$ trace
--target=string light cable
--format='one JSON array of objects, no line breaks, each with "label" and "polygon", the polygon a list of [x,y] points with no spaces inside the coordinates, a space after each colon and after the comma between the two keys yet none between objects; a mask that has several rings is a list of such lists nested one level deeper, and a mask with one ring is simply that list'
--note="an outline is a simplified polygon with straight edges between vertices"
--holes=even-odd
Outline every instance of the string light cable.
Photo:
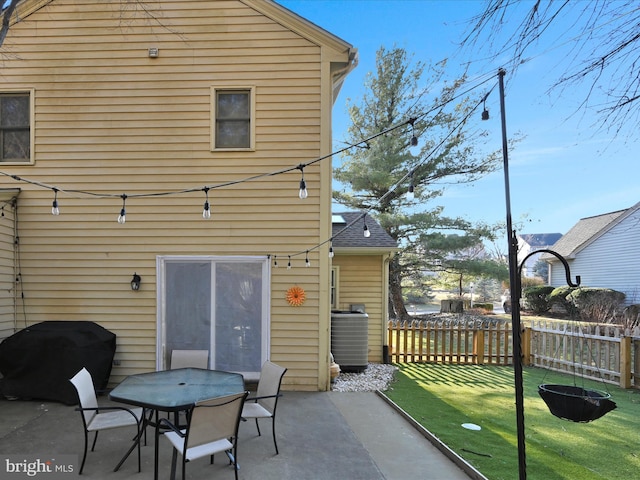
[{"label": "string light cable", "polygon": [[[300,256],[306,254],[310,251],[318,249],[329,242],[330,246],[329,256],[332,257],[333,251],[332,243],[333,239],[351,228],[358,223],[363,222],[363,234],[367,239],[370,235],[370,231],[366,223],[366,215],[370,213],[375,207],[383,202],[411,177],[412,177],[416,169],[428,161],[445,143],[456,131],[464,125],[467,121],[478,109],[480,105],[484,105],[486,100],[497,84],[494,84],[491,88],[450,131],[447,135],[444,136],[438,144],[433,147],[429,153],[408,172],[382,196],[367,210],[359,215],[359,216],[333,235],[331,238],[324,241],[309,249],[291,254],[288,258]],[[400,125],[404,126],[416,120],[412,118]]]},{"label": "string light cable", "polygon": [[[485,79],[481,78],[478,83],[415,117],[410,118],[356,142],[347,145],[337,150],[304,163],[231,181],[184,189],[145,193],[118,194],[114,193],[101,193],[77,189],[66,189],[44,183],[39,181],[0,171],[0,176],[6,176],[16,181],[25,183],[51,190],[54,194],[52,213],[58,204],[58,192],[74,197],[115,198],[120,198],[124,201],[117,221],[123,225],[126,221],[126,214],[125,205],[128,198],[160,197],[192,193],[199,191],[204,191],[206,197],[203,212],[203,218],[210,218],[210,206],[208,196],[210,190],[229,187],[248,182],[288,173],[294,171],[300,171],[301,175],[299,197],[303,198],[302,190],[306,191],[306,182],[304,178],[304,168],[345,152],[361,145],[366,145],[374,139],[409,125],[412,131],[411,143],[412,147],[417,141],[415,134],[415,122],[487,83],[493,76]],[[426,156],[394,185],[366,211],[335,234],[329,239],[323,241],[312,247],[289,255],[288,269],[291,264],[291,258],[302,255],[308,256],[309,252],[318,249],[328,243],[332,243],[333,239],[360,221],[364,221],[366,215],[389,196],[413,174],[417,168],[429,160],[451,135],[460,128],[477,108],[479,104],[486,102],[489,92],[468,113]],[[331,244],[330,254],[334,252]],[[277,261],[274,255],[274,259],[277,267]]]}]

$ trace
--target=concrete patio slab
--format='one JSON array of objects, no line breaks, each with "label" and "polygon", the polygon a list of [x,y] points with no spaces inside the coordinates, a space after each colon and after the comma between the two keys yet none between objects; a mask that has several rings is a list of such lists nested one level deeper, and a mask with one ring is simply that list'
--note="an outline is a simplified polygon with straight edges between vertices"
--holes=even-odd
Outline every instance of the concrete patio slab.
[{"label": "concrete patio slab", "polygon": [[[258,437],[253,421],[243,422],[240,427],[238,459],[240,465],[239,478],[261,480],[279,479],[312,480],[360,479],[364,480],[401,479],[465,480],[473,478],[435,447],[406,420],[374,392],[285,392],[279,404],[276,425],[280,455],[275,455],[269,420],[263,421],[262,436]],[[53,402],[16,400],[10,401],[3,399],[0,403],[0,479],[21,478],[6,473],[5,460],[8,456],[36,455],[44,459],[62,455],[81,456],[83,437],[80,415],[72,407]],[[135,452],[117,473],[112,471],[127,448],[135,430],[122,429],[101,432],[94,452],[89,452],[82,477],[90,479],[122,479],[149,480],[153,478],[153,429],[148,428],[148,445],[142,447],[142,472],[138,473]],[[233,473],[224,456],[220,455],[213,466],[205,458],[187,464],[187,479],[209,478],[234,479]],[[160,479],[169,478],[171,451],[166,441],[160,438]],[[77,478],[78,461],[74,472],[60,478]],[[106,405],[112,403],[102,396],[98,403]]]}]

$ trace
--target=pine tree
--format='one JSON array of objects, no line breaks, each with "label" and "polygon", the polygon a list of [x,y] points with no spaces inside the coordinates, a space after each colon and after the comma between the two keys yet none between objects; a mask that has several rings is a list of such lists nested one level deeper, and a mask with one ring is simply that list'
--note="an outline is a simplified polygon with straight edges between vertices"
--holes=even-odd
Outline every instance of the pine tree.
[{"label": "pine tree", "polygon": [[[382,47],[376,52],[376,73],[370,73],[366,80],[366,91],[359,105],[347,104],[351,122],[347,135],[349,144],[356,145],[343,155],[342,163],[334,169],[334,177],[344,188],[334,191],[334,201],[349,208],[370,213],[403,248],[390,264],[390,299],[398,319],[408,318],[402,295],[402,280],[430,268],[429,259],[421,254],[431,235],[439,231],[474,232],[468,246],[475,244],[479,237],[491,237],[492,229],[486,226],[475,226],[459,218],[449,218],[443,215],[443,207],[434,203],[443,193],[446,183],[464,183],[471,182],[495,170],[500,164],[498,154],[479,154],[477,146],[482,135],[475,121],[480,115],[469,117],[480,101],[460,94],[465,78],[449,83],[444,81],[445,62],[431,66],[419,61],[412,65],[406,51],[401,48],[386,49]],[[406,197],[409,189],[413,189],[413,199]],[[472,127],[468,127],[466,120],[471,118]]]}]

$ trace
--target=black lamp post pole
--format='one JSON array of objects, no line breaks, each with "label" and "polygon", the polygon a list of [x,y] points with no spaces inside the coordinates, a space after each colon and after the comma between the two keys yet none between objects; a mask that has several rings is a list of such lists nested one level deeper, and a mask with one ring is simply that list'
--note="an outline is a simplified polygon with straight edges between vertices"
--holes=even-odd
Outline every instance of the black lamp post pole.
[{"label": "black lamp post pole", "polygon": [[517,249],[517,240],[513,231],[510,201],[510,194],[508,160],[508,146],[506,128],[505,99],[504,92],[504,80],[505,70],[500,68],[498,72],[499,82],[502,134],[502,143],[505,183],[506,217],[506,225],[507,231],[511,308],[513,347],[513,358],[515,389],[517,434],[519,474],[519,480],[526,480],[525,426],[524,421],[524,402],[522,357],[520,307],[520,280],[518,272]]}]

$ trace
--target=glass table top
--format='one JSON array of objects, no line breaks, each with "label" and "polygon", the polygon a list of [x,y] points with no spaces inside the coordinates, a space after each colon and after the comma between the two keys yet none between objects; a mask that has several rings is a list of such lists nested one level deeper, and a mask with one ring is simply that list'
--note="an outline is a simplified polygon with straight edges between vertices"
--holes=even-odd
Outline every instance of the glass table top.
[{"label": "glass table top", "polygon": [[158,410],[169,411],[186,410],[198,401],[242,392],[245,390],[243,375],[230,372],[192,368],[177,369],[132,375],[128,377],[112,390],[109,396],[111,400]]}]

